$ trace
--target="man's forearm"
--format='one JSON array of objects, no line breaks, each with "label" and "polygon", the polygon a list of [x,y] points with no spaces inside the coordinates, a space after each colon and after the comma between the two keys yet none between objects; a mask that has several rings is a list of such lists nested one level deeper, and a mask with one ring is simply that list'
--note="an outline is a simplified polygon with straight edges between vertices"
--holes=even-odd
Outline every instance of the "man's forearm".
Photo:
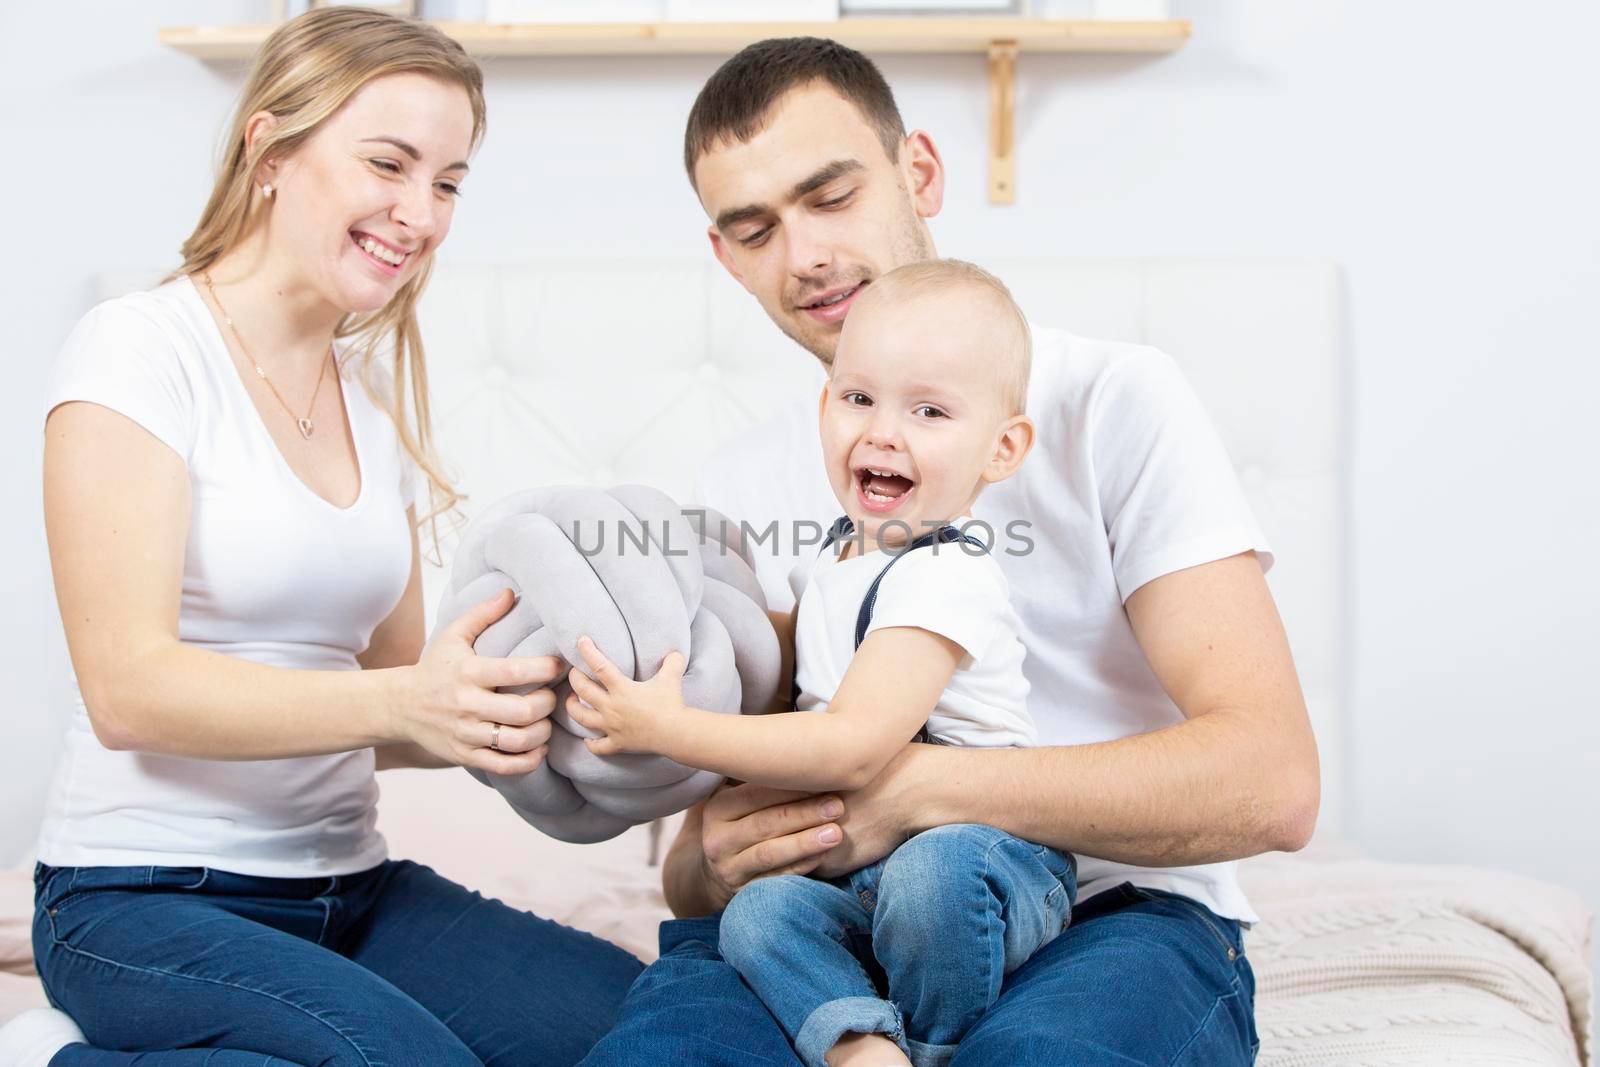
[{"label": "man's forearm", "polygon": [[1098,744],[1024,749],[968,749],[920,745],[906,769],[911,775],[897,803],[907,834],[939,825],[968,822],[992,825],[1020,837],[1061,849],[1140,866],[1180,866],[1236,859],[1273,850],[1293,850],[1304,846],[1314,824],[1317,789],[1315,752],[1281,751],[1262,736],[1248,716],[1221,709],[1158,731]]},{"label": "man's forearm", "polygon": [[710,881],[705,871],[701,836],[703,803],[689,808],[684,822],[668,851],[662,866],[663,888],[667,904],[675,917],[685,918],[709,915],[724,905],[712,898]]}]

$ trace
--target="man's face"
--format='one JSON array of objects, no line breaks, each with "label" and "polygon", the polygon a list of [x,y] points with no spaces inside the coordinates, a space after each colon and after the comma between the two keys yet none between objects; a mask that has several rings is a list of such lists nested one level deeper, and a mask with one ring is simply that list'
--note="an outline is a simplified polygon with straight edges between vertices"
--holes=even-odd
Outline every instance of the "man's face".
[{"label": "man's face", "polygon": [[747,142],[722,142],[697,160],[695,174],[699,197],[712,222],[709,233],[718,259],[760,303],[780,329],[827,364],[832,363],[843,323],[859,288],[903,264],[931,258],[935,253],[923,218],[937,212],[942,191],[942,168],[927,136],[915,133],[901,147],[899,160],[890,160],[875,130],[854,106],[825,84],[815,83],[789,91],[774,105],[764,129]]}]

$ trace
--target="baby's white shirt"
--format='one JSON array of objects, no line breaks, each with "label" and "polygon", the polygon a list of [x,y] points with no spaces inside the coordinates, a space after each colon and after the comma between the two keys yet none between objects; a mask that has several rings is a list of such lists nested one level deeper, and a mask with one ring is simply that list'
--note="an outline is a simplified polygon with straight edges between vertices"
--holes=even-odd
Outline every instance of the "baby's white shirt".
[{"label": "baby's white shirt", "polygon": [[[837,557],[847,539],[822,548],[796,565],[789,579],[798,604],[795,630],[797,711],[823,711],[833,699],[855,652],[855,634],[860,607],[874,580],[889,567],[878,589],[867,633],[890,627],[914,627],[945,636],[966,652],[930,716],[926,729],[939,742],[964,747],[1008,747],[1037,745],[1037,731],[1026,707],[1029,685],[1023,671],[1024,650],[1019,621],[1011,605],[1009,585],[998,563],[987,552],[958,540],[905,551],[898,557],[882,550]],[[971,519],[965,516],[951,523],[959,530]]]}]

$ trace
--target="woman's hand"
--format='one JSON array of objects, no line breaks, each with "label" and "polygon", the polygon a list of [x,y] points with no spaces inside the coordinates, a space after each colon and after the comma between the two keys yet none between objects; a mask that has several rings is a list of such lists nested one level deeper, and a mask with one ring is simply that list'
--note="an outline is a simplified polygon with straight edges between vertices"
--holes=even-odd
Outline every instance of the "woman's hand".
[{"label": "woman's hand", "polygon": [[628,752],[660,752],[660,740],[671,728],[671,716],[683,710],[682,688],[685,660],[678,652],[668,654],[656,675],[647,682],[636,682],[626,676],[602,654],[591,639],[580,637],[577,648],[596,677],[594,681],[577,668],[568,673],[574,696],[568,698],[567,711],[576,722],[605,736],[585,739],[588,746],[597,756]]},{"label": "woman's hand", "polygon": [[[556,657],[487,658],[478,656],[472,648],[480,633],[508,612],[516,600],[509,588],[471,609],[436,635],[414,667],[404,669],[405,682],[394,707],[395,741],[412,742],[450,763],[501,775],[521,775],[537,769],[546,754],[551,727],[548,718],[555,705],[555,694],[546,686],[560,676],[566,664]],[[495,689],[532,685],[542,687],[525,695],[499,692]]]}]

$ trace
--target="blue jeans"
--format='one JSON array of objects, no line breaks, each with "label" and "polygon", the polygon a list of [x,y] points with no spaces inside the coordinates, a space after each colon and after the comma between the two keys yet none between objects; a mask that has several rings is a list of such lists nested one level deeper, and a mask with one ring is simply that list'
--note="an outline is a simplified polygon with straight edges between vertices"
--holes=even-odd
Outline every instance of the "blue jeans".
[{"label": "blue jeans", "polygon": [[[1136,1067],[1228,1067],[1253,1063],[1257,1041],[1253,1015],[1254,977],[1242,951],[1239,926],[1187,898],[1123,884],[1075,904],[1070,927],[1005,979],[998,1003],[966,1034],[951,1067]],[[799,1061],[782,1028],[718,952],[720,916],[664,922],[660,933],[662,956],[632,985],[616,1026],[582,1062],[584,1067],[654,1067],[659,1064],[694,1064],[698,1067],[794,1067]]]},{"label": "blue jeans", "polygon": [[770,1009],[807,1067],[826,1067],[825,1055],[846,1033],[881,1033],[896,1041],[919,1067],[942,1067],[951,1060],[963,1036],[998,1000],[1004,978],[1067,927],[1076,893],[1075,861],[1065,854],[983,825],[959,824],[938,827],[913,837],[881,861],[830,882],[796,875],[761,879],[743,888],[728,906],[720,925],[720,953]]},{"label": "blue jeans", "polygon": [[55,1055],[50,1067],[360,1065],[573,1064],[605,1033],[643,964],[614,945],[478,895],[415,863],[391,861],[356,875],[301,879],[247,877],[207,868],[119,867],[37,868],[33,939],[38,969],[51,1003],[72,1016],[95,1047],[72,1045]]}]

